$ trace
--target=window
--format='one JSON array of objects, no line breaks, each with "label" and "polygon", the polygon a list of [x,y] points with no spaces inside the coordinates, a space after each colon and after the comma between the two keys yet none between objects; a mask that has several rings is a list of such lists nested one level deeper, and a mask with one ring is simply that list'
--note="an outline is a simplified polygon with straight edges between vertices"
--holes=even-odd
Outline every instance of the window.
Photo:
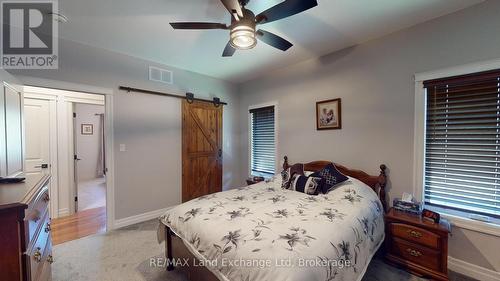
[{"label": "window", "polygon": [[273,105],[268,107],[258,108],[250,110],[250,124],[251,122],[250,131],[251,165],[251,175],[270,176],[275,174],[276,149],[275,122],[275,109]]},{"label": "window", "polygon": [[428,81],[423,82],[427,95],[425,152],[424,187],[424,204],[495,217],[500,217],[500,70],[455,77]]}]

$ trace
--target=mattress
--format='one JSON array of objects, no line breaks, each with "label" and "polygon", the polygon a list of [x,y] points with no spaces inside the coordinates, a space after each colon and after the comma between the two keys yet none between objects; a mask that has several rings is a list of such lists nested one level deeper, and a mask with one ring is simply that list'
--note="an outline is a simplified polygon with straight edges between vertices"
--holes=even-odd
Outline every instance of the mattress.
[{"label": "mattress", "polygon": [[354,178],[350,179],[327,194],[314,196],[294,191],[281,189],[281,181],[277,179],[271,181],[204,196],[179,205],[169,209],[160,219],[163,224],[167,226],[179,237],[198,260],[197,265],[208,267],[220,280],[271,281],[294,281],[361,280],[371,259],[381,244],[384,238],[383,207],[377,195],[369,186]]}]

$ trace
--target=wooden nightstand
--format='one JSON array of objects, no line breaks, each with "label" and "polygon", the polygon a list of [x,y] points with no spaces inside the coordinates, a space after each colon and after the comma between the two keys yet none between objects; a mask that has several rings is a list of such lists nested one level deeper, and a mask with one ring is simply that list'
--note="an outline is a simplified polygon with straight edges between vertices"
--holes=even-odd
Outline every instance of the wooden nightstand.
[{"label": "wooden nightstand", "polygon": [[391,209],[385,216],[385,223],[386,237],[385,241],[386,257],[388,262],[405,269],[414,274],[433,279],[447,281],[448,277],[447,261],[448,255],[448,236],[450,232],[450,228],[449,223],[442,218],[439,224],[433,223],[423,219],[419,216]]}]

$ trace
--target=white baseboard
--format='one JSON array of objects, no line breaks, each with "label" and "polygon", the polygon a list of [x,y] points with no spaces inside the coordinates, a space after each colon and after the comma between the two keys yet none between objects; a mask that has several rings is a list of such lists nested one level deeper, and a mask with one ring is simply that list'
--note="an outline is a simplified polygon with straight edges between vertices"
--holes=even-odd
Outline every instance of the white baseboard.
[{"label": "white baseboard", "polygon": [[485,281],[500,281],[500,272],[488,269],[466,262],[449,256],[448,259],[448,269],[461,274],[478,280]]},{"label": "white baseboard", "polygon": [[62,208],[64,209],[59,209],[58,212],[58,217],[62,217],[69,216],[70,214],[69,209],[67,208]]},{"label": "white baseboard", "polygon": [[165,209],[161,209],[144,213],[142,214],[136,215],[121,219],[115,220],[112,229],[116,229],[124,227],[138,223],[157,218],[164,214],[168,209],[169,208],[163,208]]}]

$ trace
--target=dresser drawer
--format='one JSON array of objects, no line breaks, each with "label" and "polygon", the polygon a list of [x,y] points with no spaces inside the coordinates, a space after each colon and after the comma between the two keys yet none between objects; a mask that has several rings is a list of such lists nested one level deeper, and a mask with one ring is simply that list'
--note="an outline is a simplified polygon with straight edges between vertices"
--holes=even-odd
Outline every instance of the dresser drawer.
[{"label": "dresser drawer", "polygon": [[415,242],[420,245],[424,245],[436,249],[440,249],[440,236],[421,228],[405,224],[397,223],[390,223],[390,230],[392,235],[406,240]]},{"label": "dresser drawer", "polygon": [[50,235],[49,236],[44,253],[42,259],[43,262],[39,269],[40,271],[36,273],[37,275],[36,274],[37,281],[51,281],[51,265],[53,262],[52,249],[52,245]]},{"label": "dresser drawer", "polygon": [[28,203],[28,207],[25,213],[25,220],[27,224],[28,239],[27,244],[31,244],[29,243],[32,242],[34,236],[38,229],[43,223],[42,219],[48,212],[49,194],[48,185],[45,185],[40,191],[34,198],[31,202]]},{"label": "dresser drawer", "polygon": [[48,227],[50,220],[47,212],[43,220],[41,220],[42,224],[42,228],[36,234],[33,240],[33,244],[26,254],[27,268],[30,272],[31,280],[37,280],[36,276],[37,277],[40,273],[43,268],[48,256],[52,250],[50,237],[50,231]]},{"label": "dresser drawer", "polygon": [[433,270],[441,271],[441,256],[440,252],[423,246],[414,244],[398,238],[393,238],[390,249],[391,254],[398,256],[406,260]]},{"label": "dresser drawer", "polygon": [[50,262],[47,260],[45,260],[41,271],[38,277],[36,278],[39,278],[35,281],[50,281],[52,280],[51,269],[51,262]]}]

